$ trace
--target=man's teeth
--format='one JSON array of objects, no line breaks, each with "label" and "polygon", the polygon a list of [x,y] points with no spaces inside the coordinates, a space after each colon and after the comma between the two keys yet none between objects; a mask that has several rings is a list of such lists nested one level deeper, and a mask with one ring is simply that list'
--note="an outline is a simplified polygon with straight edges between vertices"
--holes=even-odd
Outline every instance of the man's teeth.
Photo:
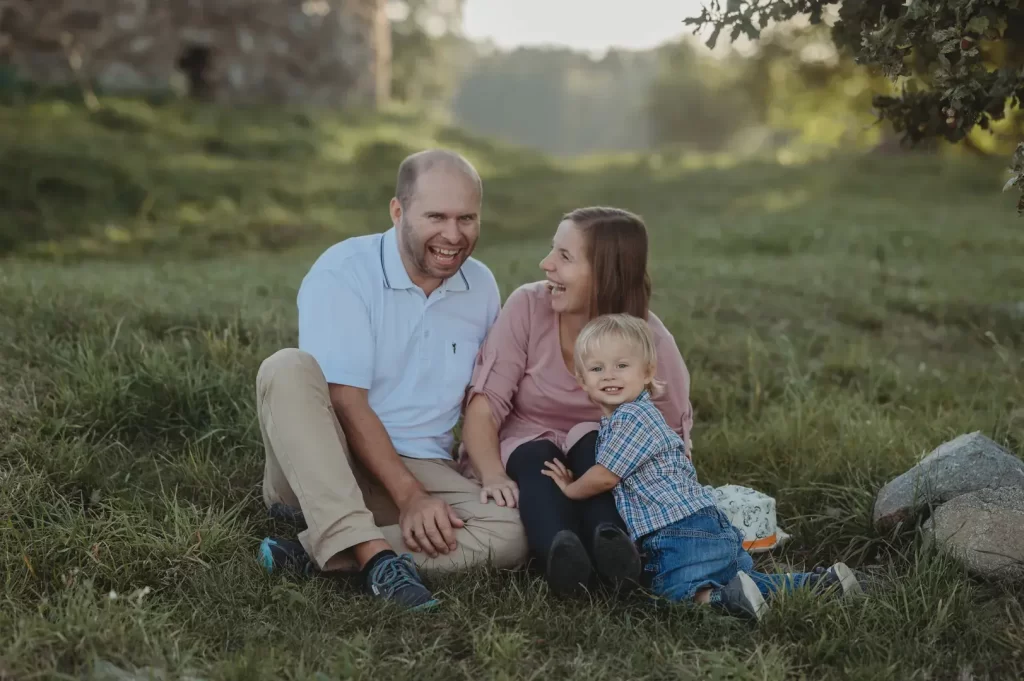
[{"label": "man's teeth", "polygon": [[444,249],[440,248],[432,247],[432,249],[436,254],[447,257],[453,257],[458,254],[459,251],[456,249]]}]

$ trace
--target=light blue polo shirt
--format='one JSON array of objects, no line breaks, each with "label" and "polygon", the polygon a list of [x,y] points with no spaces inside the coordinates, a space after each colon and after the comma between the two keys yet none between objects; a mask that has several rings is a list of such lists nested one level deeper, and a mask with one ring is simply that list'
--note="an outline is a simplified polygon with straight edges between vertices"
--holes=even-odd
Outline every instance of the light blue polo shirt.
[{"label": "light blue polo shirt", "polygon": [[413,458],[452,458],[453,433],[480,346],[500,310],[500,293],[492,272],[481,262],[472,258],[428,297],[411,281],[399,254],[395,227],[387,232],[350,238],[332,246],[318,258],[302,281],[298,294],[299,348],[311,354],[318,362],[328,382],[368,389],[369,404],[381,421],[400,455]]}]

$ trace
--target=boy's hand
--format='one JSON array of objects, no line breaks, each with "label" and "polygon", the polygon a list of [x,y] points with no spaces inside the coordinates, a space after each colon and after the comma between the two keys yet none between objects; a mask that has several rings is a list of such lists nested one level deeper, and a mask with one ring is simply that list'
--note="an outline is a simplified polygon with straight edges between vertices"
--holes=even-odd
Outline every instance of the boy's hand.
[{"label": "boy's hand", "polygon": [[543,475],[553,479],[563,493],[566,493],[566,489],[573,481],[573,475],[558,458],[554,460],[545,462],[545,470],[541,471]]}]

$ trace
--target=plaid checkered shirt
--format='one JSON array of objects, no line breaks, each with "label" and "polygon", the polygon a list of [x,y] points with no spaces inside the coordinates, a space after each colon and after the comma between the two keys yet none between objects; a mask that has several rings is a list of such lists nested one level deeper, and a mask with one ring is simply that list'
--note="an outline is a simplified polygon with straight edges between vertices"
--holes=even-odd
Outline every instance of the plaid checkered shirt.
[{"label": "plaid checkered shirt", "polygon": [[598,438],[596,461],[622,479],[612,490],[616,505],[634,541],[716,503],[711,487],[701,485],[682,439],[669,426],[645,389],[636,400],[622,404],[611,415],[602,418]]}]

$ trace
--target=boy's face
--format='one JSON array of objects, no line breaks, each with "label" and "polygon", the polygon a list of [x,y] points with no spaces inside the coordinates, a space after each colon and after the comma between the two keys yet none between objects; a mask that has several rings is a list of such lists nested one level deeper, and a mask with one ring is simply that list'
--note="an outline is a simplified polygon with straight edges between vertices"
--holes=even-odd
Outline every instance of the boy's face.
[{"label": "boy's face", "polygon": [[635,400],[654,377],[654,368],[645,363],[641,351],[619,338],[611,337],[601,341],[591,354],[583,360],[583,374],[580,378],[580,383],[592,401],[601,407],[604,414],[608,415],[619,405]]}]

